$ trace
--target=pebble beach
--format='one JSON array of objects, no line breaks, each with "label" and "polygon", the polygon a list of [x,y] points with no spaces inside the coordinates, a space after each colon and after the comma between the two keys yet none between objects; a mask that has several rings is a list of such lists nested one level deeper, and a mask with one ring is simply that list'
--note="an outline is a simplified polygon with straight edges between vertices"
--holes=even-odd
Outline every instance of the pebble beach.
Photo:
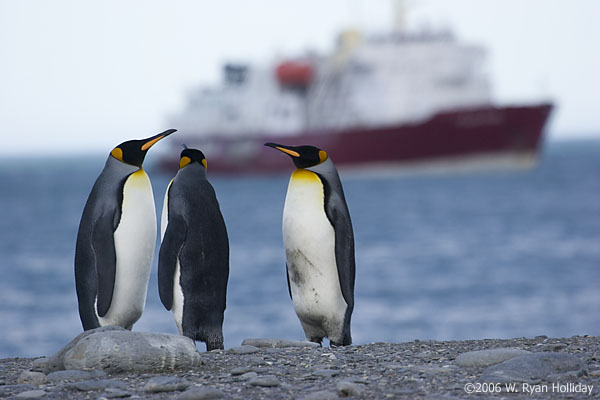
[{"label": "pebble beach", "polygon": [[[400,343],[376,343],[335,348],[319,347],[310,343],[271,339],[248,339],[235,348],[206,352],[178,353],[176,361],[144,365],[145,350],[140,348],[123,363],[122,356],[127,342],[119,349],[119,343],[107,345],[115,356],[91,354],[106,351],[90,344],[79,337],[54,356],[37,358],[13,358],[0,360],[0,398],[89,399],[132,398],[173,399],[330,399],[345,398],[368,399],[446,399],[472,397],[501,399],[544,398],[600,398],[600,337],[576,336],[568,338],[551,338],[540,336],[532,338],[470,340],[462,341],[415,341]],[[115,332],[99,332],[90,337],[97,337],[97,343],[109,343],[102,336]],[[154,353],[153,359],[161,358],[160,353]]]}]

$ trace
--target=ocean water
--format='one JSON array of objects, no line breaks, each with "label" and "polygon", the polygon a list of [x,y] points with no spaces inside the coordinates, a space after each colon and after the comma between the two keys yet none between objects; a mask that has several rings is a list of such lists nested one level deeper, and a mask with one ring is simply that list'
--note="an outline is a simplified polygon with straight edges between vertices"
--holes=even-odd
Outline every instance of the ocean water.
[{"label": "ocean water", "polygon": [[[406,175],[373,179],[342,176],[355,231],[357,270],[352,333],[355,344],[379,341],[440,340],[547,336],[600,335],[600,140],[546,143],[539,165],[534,170]],[[73,260],[76,235],[81,212],[94,181],[104,165],[105,157],[80,158],[68,157],[60,159],[12,158],[0,160],[0,357],[51,355],[81,331],[74,285]],[[212,178],[228,228],[231,250],[227,308],[224,322],[225,347],[237,346],[246,337],[272,337],[301,340],[304,336],[287,291],[281,233],[281,219],[288,175],[262,177]],[[177,333],[171,313],[163,308],[158,296],[155,257],[145,311],[133,330]],[[161,210],[164,191],[170,178],[148,166],[159,214]]]}]

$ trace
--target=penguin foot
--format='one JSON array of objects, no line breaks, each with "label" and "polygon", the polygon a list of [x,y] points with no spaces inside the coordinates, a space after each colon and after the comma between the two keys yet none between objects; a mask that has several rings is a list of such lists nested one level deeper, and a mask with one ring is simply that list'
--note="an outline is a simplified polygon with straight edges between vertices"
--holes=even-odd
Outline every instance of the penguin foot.
[{"label": "penguin foot", "polygon": [[334,342],[330,342],[330,348],[334,348],[341,347],[349,345],[349,344],[338,343]]},{"label": "penguin foot", "polygon": [[308,340],[311,342],[318,343],[322,348],[322,342],[323,338],[321,337],[310,337]]},{"label": "penguin foot", "polygon": [[207,351],[216,350],[223,350],[224,348],[223,342],[214,342],[208,341],[210,342],[206,342]]}]

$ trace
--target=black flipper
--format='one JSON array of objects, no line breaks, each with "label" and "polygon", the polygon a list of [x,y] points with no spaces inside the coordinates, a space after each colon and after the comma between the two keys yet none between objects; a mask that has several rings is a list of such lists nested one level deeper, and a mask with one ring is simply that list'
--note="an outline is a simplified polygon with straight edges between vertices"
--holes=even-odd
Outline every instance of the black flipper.
[{"label": "black flipper", "polygon": [[321,176],[325,193],[325,209],[327,217],[334,229],[335,233],[335,254],[339,281],[343,297],[348,306],[348,310],[351,314],[354,304],[355,266],[354,238],[352,225],[341,185],[337,188],[337,192],[332,192],[329,182]]},{"label": "black flipper", "polygon": [[173,288],[176,266],[178,257],[186,239],[187,229],[184,219],[178,216],[170,214],[166,231],[160,248],[158,266],[158,272],[159,294],[162,303],[167,310],[171,310],[173,299]]},{"label": "black flipper", "polygon": [[291,289],[289,276],[289,272],[287,262],[286,264],[286,274],[288,290],[289,292],[290,298],[293,301]]},{"label": "black flipper", "polygon": [[91,241],[95,259],[96,271],[98,277],[97,310],[99,316],[104,317],[108,311],[111,305],[114,287],[116,271],[116,254],[114,242],[114,220],[115,216],[114,213],[106,213],[98,218],[94,225],[92,230]]}]

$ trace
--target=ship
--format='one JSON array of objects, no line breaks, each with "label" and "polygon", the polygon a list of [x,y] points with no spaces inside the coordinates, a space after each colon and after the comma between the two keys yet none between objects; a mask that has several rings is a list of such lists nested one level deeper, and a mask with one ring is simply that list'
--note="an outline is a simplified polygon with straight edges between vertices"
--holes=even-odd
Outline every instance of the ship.
[{"label": "ship", "polygon": [[[179,128],[181,142],[205,152],[211,174],[275,173],[290,170],[289,159],[263,146],[266,141],[289,145],[312,145],[325,150],[341,171],[395,171],[420,166],[480,165],[531,167],[538,158],[544,134],[553,106],[551,101],[522,104],[495,105],[486,65],[486,50],[479,45],[461,43],[450,31],[408,33],[400,29],[390,33],[366,35],[355,29],[340,33],[333,51],[327,55],[310,52],[297,57],[277,58],[264,67],[229,62],[223,66],[223,82],[218,86],[197,88],[189,93],[185,109],[170,118],[169,125]],[[173,149],[159,161],[163,169],[176,169],[178,150]]]}]

